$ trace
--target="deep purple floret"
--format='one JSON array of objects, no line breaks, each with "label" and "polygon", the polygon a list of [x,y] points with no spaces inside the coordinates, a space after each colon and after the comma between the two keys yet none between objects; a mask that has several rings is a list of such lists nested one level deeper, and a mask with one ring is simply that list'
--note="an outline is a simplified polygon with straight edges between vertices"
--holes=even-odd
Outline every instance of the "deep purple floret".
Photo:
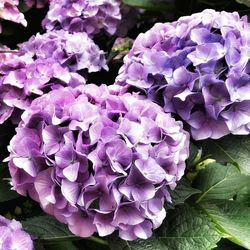
[{"label": "deep purple floret", "polygon": [[139,95],[124,94],[122,90],[113,86],[109,88],[104,85],[98,86],[91,84],[72,89],[70,87],[52,91],[33,101],[29,109],[24,112],[16,134],[8,147],[10,154],[8,161],[14,189],[22,195],[28,195],[39,202],[44,211],[55,216],[60,222],[68,224],[69,229],[75,234],[84,237],[91,236],[95,231],[101,236],[107,236],[117,230],[122,239],[131,240],[138,238],[146,239],[152,235],[152,230],[159,227],[166,215],[164,205],[166,201],[171,202],[170,190],[174,188],[184,173],[186,160],[189,153],[189,134],[182,129],[182,122],[176,121],[156,104]]},{"label": "deep purple floret", "polygon": [[153,28],[137,37],[131,50],[125,59],[116,81],[118,85],[135,87],[147,95],[149,99],[163,106],[165,111],[174,113],[184,121],[189,128],[194,139],[199,140],[209,138],[216,139],[228,134],[245,135],[250,134],[250,41],[249,37],[250,27],[246,17],[241,18],[237,12],[229,13],[224,11],[218,12],[208,9],[203,12],[183,17],[172,23],[157,23]]}]

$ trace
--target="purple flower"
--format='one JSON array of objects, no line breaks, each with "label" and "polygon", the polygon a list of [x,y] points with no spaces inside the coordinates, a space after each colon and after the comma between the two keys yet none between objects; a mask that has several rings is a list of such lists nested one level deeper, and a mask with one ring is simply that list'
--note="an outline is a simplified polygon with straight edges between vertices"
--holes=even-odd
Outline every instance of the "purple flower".
[{"label": "purple flower", "polygon": [[[84,32],[71,34],[64,30],[48,32],[42,35],[38,34],[30,38],[30,40],[20,45],[18,51],[12,51],[4,47],[5,53],[0,53],[0,59],[2,59],[0,65],[0,123],[2,123],[10,117],[16,117],[17,121],[20,114],[20,110],[25,110],[36,97],[48,92],[52,89],[68,86],[76,87],[82,84],[85,84],[88,73],[100,71],[102,69],[108,70],[104,53]],[[77,72],[81,71],[81,75]]]},{"label": "purple flower", "polygon": [[183,17],[172,23],[157,23],[153,28],[137,37],[131,50],[125,58],[116,81],[117,85],[136,87],[150,99],[163,106],[165,111],[177,114],[187,125],[194,139],[199,140],[209,138],[217,139],[227,134],[249,134],[250,120],[249,110],[250,98],[249,94],[250,88],[250,55],[249,51],[250,41],[247,36],[250,31],[250,26],[245,16],[241,18],[237,13],[217,12],[213,10],[204,10],[203,12]]},{"label": "purple flower", "polygon": [[11,141],[9,147],[10,154],[8,158],[13,187],[18,193],[31,196],[35,200],[39,202],[44,211],[54,216],[60,221],[67,224],[70,230],[75,234],[86,238],[96,232],[101,236],[106,236],[117,230],[121,238],[128,240],[139,238],[145,239],[151,236],[152,230],[160,226],[166,215],[164,207],[165,201],[171,202],[169,190],[174,188],[184,173],[185,163],[189,153],[189,134],[183,130],[181,122],[177,122],[157,105],[141,96],[123,93],[123,89],[116,86],[98,86],[91,84],[74,88],[68,87],[52,91],[34,100],[29,108],[24,112],[16,134]]},{"label": "purple flower", "polygon": [[[20,12],[18,8],[19,2],[19,0],[1,0],[0,5],[0,19],[2,19],[18,23],[22,24],[23,26],[27,26],[27,21],[26,21],[24,16],[23,13]],[[1,24],[0,22],[0,34],[2,30]]]},{"label": "purple flower", "polygon": [[13,219],[14,220],[9,220],[5,218],[2,216],[0,216],[0,249],[8,250],[17,249],[33,250],[33,243],[31,238],[29,234],[24,231],[23,231],[21,223]]},{"label": "purple flower", "polygon": [[70,86],[75,87],[85,83],[85,78],[74,72],[71,73],[67,67],[63,67],[58,61],[53,58],[43,58],[33,59],[31,53],[24,53],[22,56],[21,53],[11,53],[11,56],[6,56],[7,60],[0,63],[0,92],[1,90],[0,99],[0,123],[2,123],[10,117],[16,117],[18,121],[20,110],[25,110],[35,98],[48,92],[52,89],[60,88],[66,86]]},{"label": "purple flower", "polygon": [[0,65],[0,123],[2,123],[10,117],[19,116],[18,112],[27,108],[32,100],[38,96],[42,95],[53,89],[67,86],[76,87],[82,84],[85,84],[88,73],[100,71],[102,69],[108,70],[105,58],[104,53],[84,32],[71,34],[67,31],[61,30],[48,32],[42,35],[38,34],[30,38],[30,40],[20,45],[18,51],[12,51],[7,48],[3,48],[6,53],[0,53],[0,59],[2,59]]},{"label": "purple flower", "polygon": [[50,7],[46,17],[43,21],[43,25],[47,30],[62,29],[67,30],[71,32],[85,32],[89,35],[92,36],[97,33],[98,33],[103,29],[109,34],[113,35],[116,31],[121,19],[120,7],[121,1],[119,0],[100,0],[96,1],[80,0],[75,1],[69,0],[54,0],[50,2]]},{"label": "purple flower", "polygon": [[[42,35],[38,34],[30,38],[30,40],[18,46],[20,51],[12,51],[6,48],[2,48],[8,52],[0,54],[1,58],[0,69],[0,88],[1,92],[0,115],[0,123],[2,123],[12,115],[13,110],[19,109],[23,110],[28,107],[30,103],[35,97],[40,96],[52,89],[67,86],[77,87],[78,85],[85,84],[87,73],[96,72],[102,69],[108,70],[105,58],[104,53],[84,32],[71,34],[64,30],[48,32]],[[76,72],[81,70],[81,75]]]},{"label": "purple flower", "polygon": [[48,31],[47,33],[40,35],[39,33],[35,36],[33,36],[26,42],[20,45],[19,55],[23,55],[26,54],[30,55],[33,59],[36,58],[43,59],[52,58],[58,62],[64,67],[70,68],[70,71],[75,72],[79,70],[85,70],[88,72],[95,72],[100,71],[103,67],[106,71],[108,68],[106,64],[105,55],[104,51],[100,50],[98,46],[88,37],[87,33],[82,32],[80,33],[74,33],[72,34],[67,31],[61,30],[57,31]]}]

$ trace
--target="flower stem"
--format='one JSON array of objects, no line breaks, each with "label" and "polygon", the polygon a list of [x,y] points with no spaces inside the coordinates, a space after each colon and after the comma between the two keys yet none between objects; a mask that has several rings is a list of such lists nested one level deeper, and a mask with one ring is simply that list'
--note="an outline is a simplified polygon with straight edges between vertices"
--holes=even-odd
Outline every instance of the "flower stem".
[{"label": "flower stem", "polygon": [[100,238],[94,236],[87,238],[87,239],[95,242],[103,245],[108,245],[107,241],[104,240]]}]

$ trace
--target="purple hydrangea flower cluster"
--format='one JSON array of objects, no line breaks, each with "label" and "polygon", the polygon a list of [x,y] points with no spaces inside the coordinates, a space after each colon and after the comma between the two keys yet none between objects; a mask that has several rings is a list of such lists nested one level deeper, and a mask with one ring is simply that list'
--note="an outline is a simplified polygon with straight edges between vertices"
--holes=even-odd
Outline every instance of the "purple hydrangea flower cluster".
[{"label": "purple hydrangea flower cluster", "polygon": [[170,115],[163,112],[162,108],[141,96],[134,94],[122,93],[122,89],[114,86],[110,88],[104,85],[98,86],[91,84],[74,88],[67,87],[63,89],[55,90],[33,101],[30,108],[23,113],[22,121],[16,131],[17,133],[11,141],[9,147],[10,157],[8,158],[13,187],[19,193],[23,195],[29,194],[34,200],[38,201],[46,212],[55,216],[59,221],[68,224],[70,230],[75,234],[86,238],[96,232],[101,236],[106,236],[118,229],[121,238],[128,240],[139,238],[145,239],[151,236],[152,230],[160,226],[165,216],[164,201],[171,201],[169,190],[174,188],[184,173],[185,163],[189,153],[189,134],[182,129],[182,122],[174,120]]},{"label": "purple hydrangea flower cluster", "polygon": [[36,36],[32,36],[29,40],[21,45],[19,51],[21,55],[25,54],[29,54],[33,59],[37,58],[41,59],[52,58],[60,63],[62,66],[67,67],[73,72],[80,70],[85,70],[89,72],[96,72],[102,69],[108,70],[105,58],[105,54],[88,36],[88,34],[83,32],[79,33],[74,33],[72,34],[67,31],[61,30],[56,31],[49,31],[44,34],[37,34]]},{"label": "purple hydrangea flower cluster", "polygon": [[[19,10],[17,6],[19,5],[19,0],[1,0],[0,3],[0,19],[2,19],[18,23],[22,24],[23,26],[27,26],[27,21],[26,21],[24,16]],[[0,34],[2,30],[1,24],[0,25]]]},{"label": "purple hydrangea flower cluster", "polygon": [[238,135],[250,134],[250,41],[249,37],[250,27],[246,17],[241,18],[237,13],[217,12],[213,10],[204,10],[203,12],[184,17],[173,23],[158,23],[151,29],[145,33],[138,36],[131,50],[124,60],[124,63],[117,78],[117,84],[136,87],[142,90],[152,100],[162,105],[165,111],[175,113],[183,119],[189,127],[193,138],[197,140],[209,138],[216,139],[230,133]]},{"label": "purple hydrangea flower cluster", "polygon": [[[1,57],[5,56],[7,60],[3,60],[0,64],[0,88],[1,92],[0,115],[0,123],[2,123],[11,116],[19,116],[12,113],[14,109],[25,110],[36,97],[48,92],[52,89],[62,86],[70,86],[74,87],[84,83],[88,72],[96,72],[102,69],[108,70],[105,58],[104,53],[84,32],[71,34],[64,30],[48,32],[42,35],[38,34],[30,38],[30,40],[20,45],[19,51],[15,53],[10,53],[13,51],[5,51],[8,53],[2,53]],[[81,70],[81,75],[75,72]]]},{"label": "purple hydrangea flower cluster", "polygon": [[54,0],[50,2],[50,7],[46,17],[43,22],[43,26],[48,30],[61,29],[67,30],[71,32],[85,32],[92,36],[98,33],[103,29],[109,34],[114,34],[121,19],[120,7],[121,1],[119,0],[97,0],[93,1],[89,0]]},{"label": "purple hydrangea flower cluster", "polygon": [[21,223],[13,219],[14,220],[9,220],[5,218],[2,216],[0,216],[0,249],[5,250],[11,250],[15,249],[24,250],[33,250],[33,243],[31,238],[29,234],[24,231],[23,231]]},{"label": "purple hydrangea flower cluster", "polygon": [[7,120],[11,116],[15,121],[15,117],[19,122],[20,111],[28,108],[31,102],[35,98],[44,94],[53,89],[68,86],[77,86],[85,83],[85,79],[77,73],[71,73],[67,68],[63,68],[58,62],[51,58],[33,60],[27,53],[23,56],[13,53],[6,53],[9,60],[3,61],[0,65],[0,124]]}]

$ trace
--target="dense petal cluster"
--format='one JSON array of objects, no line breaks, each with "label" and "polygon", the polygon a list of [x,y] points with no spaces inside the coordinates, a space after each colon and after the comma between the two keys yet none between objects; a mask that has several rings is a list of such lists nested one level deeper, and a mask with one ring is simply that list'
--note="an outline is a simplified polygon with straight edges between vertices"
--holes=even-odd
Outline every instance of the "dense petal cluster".
[{"label": "dense petal cluster", "polygon": [[[30,38],[30,40],[20,45],[19,50],[14,52],[5,48],[5,53],[1,53],[0,58],[2,58],[0,65],[0,101],[0,123],[2,123],[11,116],[19,116],[19,113],[13,115],[13,110],[25,110],[36,97],[42,95],[55,88],[69,86],[75,87],[84,83],[88,73],[100,71],[102,69],[108,70],[104,53],[84,32],[71,34],[67,31],[61,30],[48,32],[42,35],[38,34]],[[77,71],[81,71],[81,75],[78,74]]]},{"label": "dense petal cluster", "polygon": [[185,165],[189,149],[189,134],[183,130],[181,122],[176,122],[170,115],[163,112],[162,108],[141,96],[121,93],[121,89],[109,89],[104,85],[98,86],[90,84],[76,88],[67,88],[55,90],[34,100],[30,108],[23,113],[22,121],[16,131],[17,133],[11,141],[9,147],[10,155],[8,159],[13,186],[16,191],[23,195],[29,194],[33,199],[38,201],[46,212],[53,215],[62,222],[68,224],[69,228],[74,234],[84,237],[90,236],[97,231],[101,237],[109,234],[118,229],[121,238],[128,240],[133,240],[137,238],[147,238],[151,236],[152,230],[160,226],[165,216],[164,201],[171,201],[169,190],[174,188],[184,173]]},{"label": "dense petal cluster", "polygon": [[33,250],[33,243],[31,238],[29,234],[24,231],[23,231],[21,223],[15,220],[9,220],[5,218],[2,216],[0,216],[0,250],[11,250],[15,249],[24,250]]},{"label": "dense petal cluster", "polygon": [[145,33],[138,36],[131,50],[125,59],[117,80],[117,84],[131,86],[139,88],[151,99],[164,106],[164,111],[178,114],[188,125],[194,139],[219,138],[227,134],[249,134],[250,130],[250,37],[250,27],[246,17],[241,18],[237,13],[217,12],[213,10],[204,10],[203,12],[184,17],[173,23],[158,23],[151,29]]},{"label": "dense petal cluster", "polygon": [[50,7],[46,17],[43,22],[43,26],[48,30],[58,29],[62,29],[67,30],[71,32],[86,32],[91,36],[99,32],[103,29],[109,34],[114,34],[121,19],[120,7],[121,1],[119,0],[73,0],[54,0],[50,2]]},{"label": "dense petal cluster", "polygon": [[0,63],[0,123],[2,123],[10,117],[18,119],[20,115],[19,111],[24,110],[29,107],[31,101],[49,91],[53,89],[66,86],[70,86],[74,87],[85,83],[85,79],[76,73],[71,73],[68,69],[61,66],[58,62],[51,58],[33,60],[32,57],[27,54],[21,56],[15,53],[7,52],[5,57],[9,59]]},{"label": "dense petal cluster", "polygon": [[57,61],[63,66],[69,68],[73,72],[80,70],[85,70],[88,72],[96,72],[101,70],[102,68],[106,70],[108,69],[106,64],[105,55],[104,51],[100,50],[98,46],[88,37],[87,33],[82,32],[80,33],[74,33],[72,34],[67,31],[61,30],[56,31],[49,31],[44,34],[37,34],[36,36],[32,36],[26,43],[21,44],[19,54],[28,54],[34,59],[36,58],[41,59],[52,58]]},{"label": "dense petal cluster", "polygon": [[[0,3],[0,19],[2,19],[18,23],[22,24],[23,26],[27,26],[27,23],[23,14],[19,11],[17,7],[19,4],[19,0],[1,0]],[[0,32],[1,34],[1,26],[1,22],[0,25]]]}]

